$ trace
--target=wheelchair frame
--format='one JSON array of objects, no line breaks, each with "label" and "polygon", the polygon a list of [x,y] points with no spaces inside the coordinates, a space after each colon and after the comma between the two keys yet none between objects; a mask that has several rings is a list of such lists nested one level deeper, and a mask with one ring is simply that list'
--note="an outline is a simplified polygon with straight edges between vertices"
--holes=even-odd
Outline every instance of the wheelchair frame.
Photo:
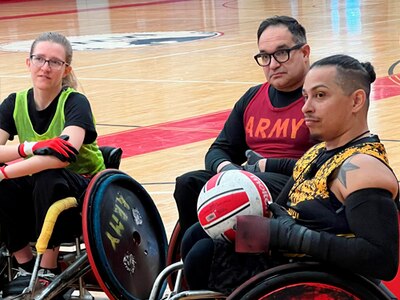
[{"label": "wheelchair frame", "polygon": [[[341,269],[336,268],[313,261],[305,262],[296,262],[284,264],[267,270],[254,276],[238,287],[229,295],[224,295],[211,291],[197,291],[193,293],[190,291],[185,291],[179,292],[183,281],[185,285],[184,279],[182,274],[183,264],[180,260],[179,246],[183,235],[180,230],[179,220],[175,226],[171,235],[168,250],[167,264],[168,266],[155,282],[154,289],[158,287],[163,280],[167,280],[171,291],[171,298],[166,299],[219,299],[238,300],[247,299],[251,300],[256,299],[295,299],[299,299],[299,290],[313,287],[321,290],[323,286],[327,292],[328,290],[340,292],[346,296],[339,299],[389,299],[394,300],[398,298],[381,282],[374,282],[361,275],[353,273],[349,273]],[[298,288],[292,295],[283,294],[281,295],[273,294],[275,290],[280,290],[285,289],[287,294],[289,285]],[[155,300],[156,290],[153,290],[149,300]],[[314,299],[314,297],[309,296],[302,299]],[[335,298],[323,298],[326,299],[337,299]]]}]

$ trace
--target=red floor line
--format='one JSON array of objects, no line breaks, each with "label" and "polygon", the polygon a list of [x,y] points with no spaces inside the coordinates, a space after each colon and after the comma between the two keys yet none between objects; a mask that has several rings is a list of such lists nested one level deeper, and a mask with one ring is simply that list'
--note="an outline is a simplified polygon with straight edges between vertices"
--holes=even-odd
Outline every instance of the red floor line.
[{"label": "red floor line", "polygon": [[42,0],[0,0],[0,5],[3,5],[13,3],[11,4],[18,3],[27,2],[31,2],[44,1]]},{"label": "red floor line", "polygon": [[[124,151],[123,158],[161,150],[214,138],[217,136],[229,114],[230,110],[223,111],[176,121],[163,123],[145,127],[141,127],[99,137],[99,145],[106,145],[122,147]],[[373,86],[371,97],[373,101],[386,99],[400,94],[400,85],[393,82],[390,77],[377,78]]]},{"label": "red floor line", "polygon": [[119,5],[104,7],[93,8],[81,9],[76,9],[60,11],[50,12],[36,13],[17,15],[0,17],[0,20],[6,20],[19,19],[37,17],[54,15],[69,14],[90,11],[104,10],[117,9],[132,7],[144,6],[164,4],[186,1],[188,0],[161,0],[159,1],[147,2],[139,3],[135,3],[129,4]]},{"label": "red floor line", "polygon": [[99,145],[109,145],[123,148],[123,158],[138,155],[192,143],[208,139],[215,138],[222,127],[230,111],[224,111],[177,121],[163,123],[146,127],[143,127],[102,136],[98,138]]},{"label": "red floor line", "polygon": [[393,76],[388,76],[379,78],[378,77],[374,83],[373,82],[372,89],[371,100],[382,100],[391,97],[395,96],[400,95],[400,86],[399,82],[394,79],[397,75],[391,75]]}]

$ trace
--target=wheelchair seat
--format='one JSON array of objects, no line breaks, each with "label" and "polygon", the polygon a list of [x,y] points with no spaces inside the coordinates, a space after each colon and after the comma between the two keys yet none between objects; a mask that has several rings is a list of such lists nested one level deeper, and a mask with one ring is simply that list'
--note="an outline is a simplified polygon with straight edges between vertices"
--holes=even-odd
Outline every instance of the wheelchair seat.
[{"label": "wheelchair seat", "polygon": [[119,169],[120,164],[122,156],[122,149],[118,147],[106,146],[100,146],[99,148],[102,153],[105,165],[107,169],[111,168],[115,169]]}]

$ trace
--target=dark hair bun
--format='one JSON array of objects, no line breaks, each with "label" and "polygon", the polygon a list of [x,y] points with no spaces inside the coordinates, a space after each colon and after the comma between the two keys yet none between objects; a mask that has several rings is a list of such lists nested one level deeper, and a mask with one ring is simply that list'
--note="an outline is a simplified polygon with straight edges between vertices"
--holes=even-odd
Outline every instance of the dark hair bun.
[{"label": "dark hair bun", "polygon": [[376,78],[376,74],[374,68],[370,62],[363,62],[365,63],[361,63],[361,64],[368,73],[370,77],[370,82],[372,83],[374,82]]}]

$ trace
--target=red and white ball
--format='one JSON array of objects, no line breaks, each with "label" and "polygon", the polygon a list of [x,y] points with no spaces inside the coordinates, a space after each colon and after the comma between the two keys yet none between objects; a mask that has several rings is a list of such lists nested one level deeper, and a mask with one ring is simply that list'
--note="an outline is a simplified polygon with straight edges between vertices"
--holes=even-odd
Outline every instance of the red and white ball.
[{"label": "red and white ball", "polygon": [[272,197],[267,187],[262,180],[255,175],[249,172],[241,170],[228,170],[230,171],[221,172],[212,177],[203,187],[198,198],[197,207],[198,218],[201,225],[211,238],[224,240],[233,242],[235,238],[236,216],[241,215],[252,215],[267,216],[268,204],[272,202]]}]

